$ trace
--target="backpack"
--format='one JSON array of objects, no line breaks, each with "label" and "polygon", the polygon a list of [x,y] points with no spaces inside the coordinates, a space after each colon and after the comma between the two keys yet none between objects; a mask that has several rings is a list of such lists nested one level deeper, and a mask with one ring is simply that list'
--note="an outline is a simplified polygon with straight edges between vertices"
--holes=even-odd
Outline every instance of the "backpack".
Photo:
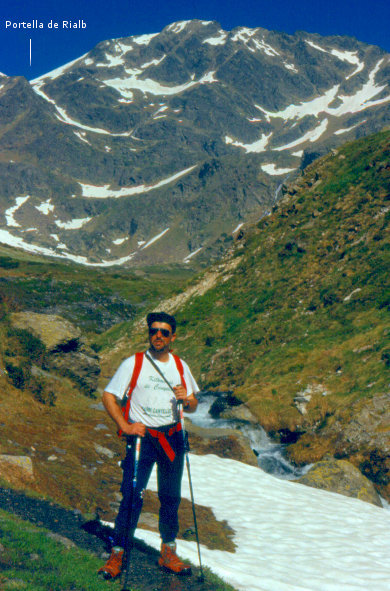
[{"label": "backpack", "polygon": [[[123,397],[122,402],[122,413],[127,422],[129,421],[130,408],[131,402],[131,396],[133,391],[137,384],[138,379],[142,368],[144,357],[144,352],[136,352],[135,355],[135,362],[133,372],[126,392]],[[186,388],[186,383],[184,377],[184,368],[181,359],[176,355],[172,353],[177,369],[179,373],[182,385]],[[122,430],[118,430],[118,435],[119,437],[123,434]]]}]

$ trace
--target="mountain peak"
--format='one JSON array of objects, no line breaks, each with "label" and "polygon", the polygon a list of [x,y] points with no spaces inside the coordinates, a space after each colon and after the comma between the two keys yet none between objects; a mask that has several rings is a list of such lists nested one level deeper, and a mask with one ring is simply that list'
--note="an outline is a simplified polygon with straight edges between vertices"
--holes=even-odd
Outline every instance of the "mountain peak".
[{"label": "mountain peak", "polygon": [[[306,162],[347,140],[379,130],[389,123],[388,53],[349,38],[327,37],[301,32],[292,36],[260,28],[237,27],[228,33],[215,21],[190,20],[172,23],[158,33],[102,41],[88,53],[22,87],[14,84],[15,78],[6,78],[0,89],[1,170],[0,191],[0,240],[14,246],[91,265],[148,264],[161,261],[186,262],[221,251],[232,239],[232,232],[241,222],[260,218],[271,208],[280,193],[280,184],[295,175]],[[24,114],[10,119],[7,112]]]}]

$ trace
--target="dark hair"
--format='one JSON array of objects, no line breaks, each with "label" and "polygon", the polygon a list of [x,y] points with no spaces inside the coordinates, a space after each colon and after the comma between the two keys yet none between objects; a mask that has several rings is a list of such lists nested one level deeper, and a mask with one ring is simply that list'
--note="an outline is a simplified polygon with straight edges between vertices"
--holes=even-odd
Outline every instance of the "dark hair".
[{"label": "dark hair", "polygon": [[172,334],[175,334],[176,330],[176,321],[174,317],[164,312],[153,312],[148,314],[147,319],[147,323],[149,330],[154,322],[159,322],[166,323],[170,325],[172,329]]}]

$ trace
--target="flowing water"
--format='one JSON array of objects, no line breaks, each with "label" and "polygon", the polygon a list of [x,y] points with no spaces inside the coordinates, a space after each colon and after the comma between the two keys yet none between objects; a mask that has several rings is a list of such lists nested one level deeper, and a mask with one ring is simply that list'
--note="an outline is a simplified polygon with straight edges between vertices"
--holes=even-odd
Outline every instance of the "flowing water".
[{"label": "flowing water", "polygon": [[209,409],[218,396],[201,393],[198,395],[199,403],[196,413],[191,416],[191,421],[198,426],[206,428],[237,429],[248,439],[251,447],[257,457],[259,467],[268,473],[280,478],[292,480],[298,478],[309,470],[310,465],[298,468],[290,463],[285,456],[285,446],[271,441],[263,428],[258,424],[252,424],[237,420],[229,420],[214,418],[209,414]]}]

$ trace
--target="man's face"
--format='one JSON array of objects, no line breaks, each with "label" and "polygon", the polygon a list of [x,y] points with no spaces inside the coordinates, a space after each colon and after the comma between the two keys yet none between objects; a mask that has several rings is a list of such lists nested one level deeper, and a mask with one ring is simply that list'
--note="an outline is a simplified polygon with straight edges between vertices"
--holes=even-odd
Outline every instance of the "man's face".
[{"label": "man's face", "polygon": [[166,323],[162,322],[154,322],[151,326],[149,330],[149,340],[151,349],[156,352],[162,353],[169,352],[171,345],[175,339],[176,335],[172,333],[172,329],[170,325]]}]

